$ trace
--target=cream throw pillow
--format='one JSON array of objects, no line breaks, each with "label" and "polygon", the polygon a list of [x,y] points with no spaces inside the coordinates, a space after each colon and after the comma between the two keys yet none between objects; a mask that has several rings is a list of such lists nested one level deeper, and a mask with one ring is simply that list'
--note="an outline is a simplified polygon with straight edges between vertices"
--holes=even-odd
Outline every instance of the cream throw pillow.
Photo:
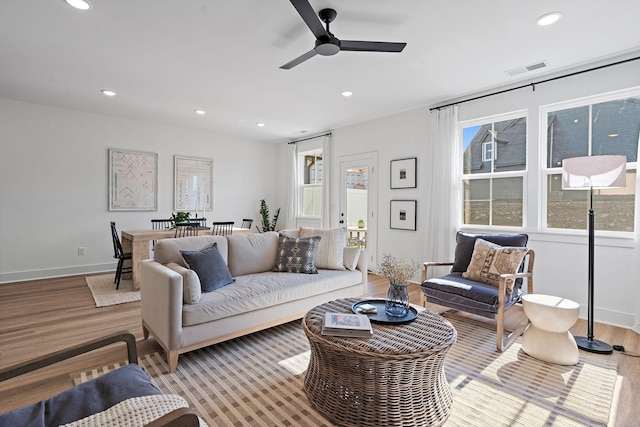
[{"label": "cream throw pillow", "polygon": [[327,229],[320,229],[300,228],[300,238],[319,236],[321,237],[319,244],[315,262],[317,268],[322,269],[345,270],[343,260],[345,241],[345,232],[343,228]]},{"label": "cream throw pillow", "polygon": [[[500,274],[512,274],[517,272],[527,252],[527,248],[513,247],[504,247],[481,239],[477,239],[474,246],[474,250],[467,271],[461,274],[465,278],[481,282],[494,286],[499,286]],[[514,279],[506,279],[506,290],[507,294],[513,293]]]},{"label": "cream throw pillow", "polygon": [[361,250],[360,248],[344,247],[344,265],[347,269],[352,271],[356,269],[358,262]]},{"label": "cream throw pillow", "polygon": [[176,263],[170,263],[165,266],[183,276],[183,302],[186,304],[198,304],[201,298],[201,284],[198,276],[196,272],[190,269],[184,267]]}]

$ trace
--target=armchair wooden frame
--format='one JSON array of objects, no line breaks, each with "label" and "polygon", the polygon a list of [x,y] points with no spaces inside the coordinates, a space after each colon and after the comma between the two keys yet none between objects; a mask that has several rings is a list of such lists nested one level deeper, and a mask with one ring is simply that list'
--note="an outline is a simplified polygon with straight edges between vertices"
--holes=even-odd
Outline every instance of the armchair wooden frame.
[{"label": "armchair wooden frame", "polygon": [[[28,373],[63,361],[122,341],[126,344],[128,364],[138,364],[138,359],[135,335],[125,331],[115,333],[64,349],[8,367],[0,369],[0,382],[14,378]],[[145,427],[197,427],[199,424],[198,417],[192,409],[188,408],[178,408],[145,425]]]},{"label": "armchair wooden frame", "polygon": [[[529,323],[528,321],[509,333],[505,337],[505,329],[504,324],[505,310],[506,280],[521,278],[526,279],[527,285],[527,294],[533,293],[533,268],[535,256],[535,252],[530,248],[525,256],[527,266],[524,272],[511,274],[501,274],[498,289],[498,299],[499,305],[497,313],[495,313],[496,329],[496,347],[498,351],[502,352],[508,348],[524,331]],[[447,266],[452,266],[454,262],[423,262],[422,277],[421,283],[424,283],[428,277],[429,268]],[[420,305],[426,307],[427,297],[421,290],[420,295]],[[452,309],[451,308],[446,309],[439,312],[441,313]]]}]

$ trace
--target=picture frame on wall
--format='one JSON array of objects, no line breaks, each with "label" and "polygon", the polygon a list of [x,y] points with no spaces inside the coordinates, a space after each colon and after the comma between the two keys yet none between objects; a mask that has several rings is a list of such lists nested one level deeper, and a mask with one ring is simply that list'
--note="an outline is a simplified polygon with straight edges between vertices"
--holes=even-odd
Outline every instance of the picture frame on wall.
[{"label": "picture frame on wall", "polygon": [[417,200],[390,200],[390,228],[393,229],[409,230],[414,231],[416,230],[416,218]]},{"label": "picture frame on wall", "polygon": [[409,158],[391,160],[390,165],[391,170],[390,177],[390,189],[417,188],[416,172],[417,162],[417,157]]},{"label": "picture frame on wall", "polygon": [[201,215],[204,219],[206,211],[212,210],[213,192],[213,160],[209,158],[203,158],[180,156],[176,155],[174,158],[174,209],[177,211],[187,211]]},{"label": "picture frame on wall", "polygon": [[108,149],[108,195],[109,199],[108,206],[108,211],[157,211],[157,185],[158,153],[116,149]]}]

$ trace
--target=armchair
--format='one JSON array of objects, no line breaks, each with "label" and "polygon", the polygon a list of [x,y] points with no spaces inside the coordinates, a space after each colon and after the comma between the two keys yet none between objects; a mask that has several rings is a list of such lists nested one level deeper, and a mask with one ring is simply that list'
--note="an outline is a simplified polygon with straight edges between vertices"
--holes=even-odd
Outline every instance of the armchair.
[{"label": "armchair", "polygon": [[[535,254],[533,250],[526,248],[528,238],[527,234],[504,235],[487,235],[458,232],[456,236],[456,248],[453,262],[425,262],[422,269],[421,294],[421,305],[425,306],[427,301],[443,306],[453,309],[463,311],[496,320],[496,347],[498,351],[505,351],[524,330],[528,323],[519,326],[505,337],[504,317],[506,311],[520,301],[525,293],[533,293],[533,270]],[[496,274],[497,283],[490,284],[485,280],[470,277],[467,272],[472,259],[478,238],[502,247],[525,248],[517,253],[523,256],[514,271],[509,271],[503,266],[499,266],[499,274]],[[429,279],[429,269],[437,266],[452,266],[448,275]],[[522,288],[524,279],[527,284],[526,292]]]}]

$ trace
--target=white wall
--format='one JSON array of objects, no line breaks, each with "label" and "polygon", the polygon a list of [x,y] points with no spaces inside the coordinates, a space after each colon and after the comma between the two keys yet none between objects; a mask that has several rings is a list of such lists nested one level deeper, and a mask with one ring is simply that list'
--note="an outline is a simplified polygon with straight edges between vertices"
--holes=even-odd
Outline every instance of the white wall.
[{"label": "white wall", "polygon": [[[213,211],[207,211],[207,220],[232,220],[239,224],[243,218],[254,218],[254,224],[259,222],[259,201],[262,197],[271,205],[275,199],[277,178],[274,168],[276,154],[275,145],[231,137],[35,104],[0,99],[0,283],[13,281],[115,269],[109,226],[110,221],[115,221],[119,230],[150,228],[150,218],[169,218],[173,210],[173,155],[213,158],[214,164],[214,188]],[[107,154],[110,147],[158,153],[158,212],[109,212],[107,203],[108,183],[108,165]],[[86,247],[86,256],[77,256],[77,247]]]},{"label": "white wall", "polygon": [[[426,209],[441,209],[437,206],[430,206],[425,197],[428,171],[432,161],[428,156],[430,140],[430,113],[427,107],[340,129],[333,130],[331,168],[334,178],[338,175],[336,157],[374,151],[378,153],[378,253],[372,255],[377,259],[384,253],[389,252],[396,256],[424,261],[425,223]],[[640,63],[637,61],[536,86],[535,92],[528,89],[515,91],[459,105],[459,120],[468,120],[528,108],[529,168],[534,171],[538,169],[539,151],[538,107],[542,105],[633,87],[640,85]],[[527,187],[529,204],[527,213],[528,223],[525,229],[505,230],[516,232],[524,231],[530,235],[530,247],[536,251],[535,274],[535,291],[570,298],[582,305],[581,317],[586,317],[587,295],[587,254],[586,233],[581,236],[543,234],[539,231],[538,220],[540,212],[539,199],[540,178],[536,173],[531,172]],[[636,311],[640,309],[640,281],[637,268],[640,251],[638,247],[639,225],[637,220],[635,237],[628,239],[596,238],[595,321],[630,327],[636,323]],[[391,230],[389,226],[389,202],[393,199],[416,199],[418,212],[417,231]],[[390,190],[389,185],[389,160],[417,156],[417,189]],[[338,205],[339,189],[335,178],[332,187],[332,205]],[[286,161],[287,157],[279,156],[280,161]],[[337,215],[331,222],[337,225]],[[637,200],[636,211],[640,204]]]}]

